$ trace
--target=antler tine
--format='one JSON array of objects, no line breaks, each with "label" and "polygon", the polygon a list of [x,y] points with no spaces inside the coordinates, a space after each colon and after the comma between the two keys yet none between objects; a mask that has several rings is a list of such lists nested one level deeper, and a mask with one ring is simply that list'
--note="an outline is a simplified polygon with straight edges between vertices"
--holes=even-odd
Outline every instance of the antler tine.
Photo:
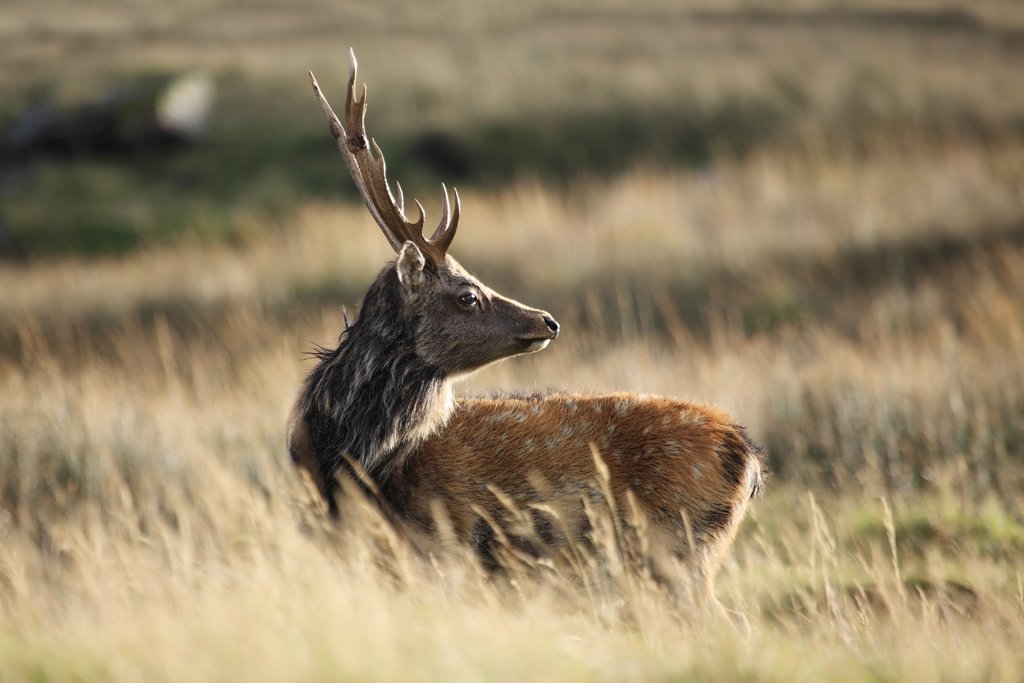
[{"label": "antler tine", "polygon": [[453,240],[457,230],[461,214],[461,204],[459,195],[457,189],[453,187],[453,192],[455,200],[454,207],[449,225],[445,232],[438,240],[438,246],[446,252]]},{"label": "antler tine", "polygon": [[442,183],[442,202],[441,215],[438,224],[430,238],[431,242],[436,242],[448,227],[448,223],[450,211],[450,206],[448,192],[444,183]]},{"label": "antler tine", "polygon": [[455,199],[455,205],[453,211],[450,206],[448,192],[446,186],[442,182],[442,215],[438,225],[430,238],[431,243],[435,244],[440,248],[446,251],[454,237],[457,229],[460,216],[460,200],[457,189],[453,188]]},{"label": "antler tine", "polygon": [[345,108],[346,122],[350,131],[358,133],[364,139],[360,142],[365,146],[365,127],[366,85],[363,86],[361,97],[357,98],[355,93],[358,65],[354,52],[350,47],[350,66],[346,94],[346,104]]},{"label": "antler tine", "polygon": [[382,152],[374,140],[368,139],[365,130],[366,86],[362,88],[361,97],[356,96],[357,63],[354,52],[350,50],[350,65],[343,126],[323,95],[311,71],[310,74],[314,90],[328,119],[333,134],[352,177],[368,209],[395,251],[399,251],[406,240],[414,242],[429,261],[436,264],[444,260],[447,249],[454,237],[460,210],[457,191],[455,209],[452,213],[446,188],[442,184],[443,196],[441,219],[430,240],[422,235],[425,214],[422,205],[414,199],[420,215],[416,221],[409,221],[404,212],[405,202],[401,186],[396,183],[398,198],[392,194],[386,173],[386,163]]},{"label": "antler tine", "polygon": [[404,216],[404,195],[400,183],[396,181],[397,196],[396,203],[399,210]]}]

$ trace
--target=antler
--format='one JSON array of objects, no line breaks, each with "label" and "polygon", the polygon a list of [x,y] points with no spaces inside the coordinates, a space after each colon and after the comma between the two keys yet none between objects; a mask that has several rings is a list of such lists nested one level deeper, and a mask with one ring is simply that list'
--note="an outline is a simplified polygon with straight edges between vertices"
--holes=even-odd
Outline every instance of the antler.
[{"label": "antler", "polygon": [[396,184],[398,195],[397,201],[391,192],[386,174],[386,165],[382,152],[374,140],[370,139],[375,155],[370,149],[365,130],[366,84],[359,99],[355,96],[357,63],[354,51],[350,49],[350,68],[343,125],[322,93],[314,75],[310,72],[313,88],[329,121],[330,128],[352,177],[368,209],[397,253],[405,241],[413,241],[430,263],[437,264],[444,260],[448,248],[455,236],[460,216],[460,202],[458,192],[454,189],[455,199],[454,210],[450,209],[447,187],[442,183],[442,213],[439,223],[429,239],[422,235],[425,213],[420,201],[413,199],[419,211],[419,219],[412,223],[404,214],[404,199],[400,184]]}]

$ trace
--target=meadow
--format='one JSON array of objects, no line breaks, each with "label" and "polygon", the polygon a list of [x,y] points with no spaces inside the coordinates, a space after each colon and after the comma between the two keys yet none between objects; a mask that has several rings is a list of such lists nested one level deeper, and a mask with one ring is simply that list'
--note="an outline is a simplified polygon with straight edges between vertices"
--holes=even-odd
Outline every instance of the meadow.
[{"label": "meadow", "polygon": [[[215,3],[110,6],[55,2],[56,15],[14,4],[0,8],[6,107],[44,85],[68,100],[112,75],[184,67],[211,69],[223,87],[208,144],[167,158],[45,159],[16,170],[34,181],[4,191],[0,303],[0,680],[1021,680],[1024,668],[1024,86],[1019,77],[1024,19],[1015,3],[739,3],[702,6],[521,3],[505,9],[383,2],[364,9],[221,0]],[[501,576],[486,575],[464,549],[442,540],[426,559],[409,552],[371,511],[334,526],[286,456],[284,425],[314,344],[332,344],[391,251],[354,193],[303,74],[341,83],[346,46],[355,44],[371,94],[368,127],[434,217],[438,180],[458,180],[465,215],[452,253],[494,289],[556,314],[563,334],[544,352],[502,362],[459,384],[460,395],[553,388],[670,394],[726,407],[767,449],[770,475],[717,579],[718,598],[747,619],[749,634],[729,620],[687,612],[605,543],[603,562],[582,568],[528,561]],[[455,167],[421,150],[459,149]]]}]

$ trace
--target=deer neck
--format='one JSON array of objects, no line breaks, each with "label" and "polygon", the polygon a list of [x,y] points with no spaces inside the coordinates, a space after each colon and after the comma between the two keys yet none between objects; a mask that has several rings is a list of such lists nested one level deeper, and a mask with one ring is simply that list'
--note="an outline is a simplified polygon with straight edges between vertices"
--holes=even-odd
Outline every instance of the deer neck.
[{"label": "deer neck", "polygon": [[307,386],[307,412],[322,418],[311,420],[318,451],[330,460],[336,459],[335,468],[343,466],[346,456],[351,457],[375,480],[382,481],[402,465],[423,441],[446,423],[454,408],[450,382],[439,369],[428,364],[417,356],[410,326],[401,322],[391,313],[364,306],[358,321],[347,330],[337,348],[320,354],[320,362],[310,375]]}]

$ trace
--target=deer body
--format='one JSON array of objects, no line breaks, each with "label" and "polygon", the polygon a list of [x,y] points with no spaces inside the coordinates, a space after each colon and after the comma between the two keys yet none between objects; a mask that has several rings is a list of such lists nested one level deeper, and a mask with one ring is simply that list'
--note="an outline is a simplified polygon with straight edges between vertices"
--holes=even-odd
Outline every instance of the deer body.
[{"label": "deer body", "polygon": [[346,473],[370,482],[368,486],[398,523],[430,535],[442,521],[487,559],[495,536],[520,537],[515,521],[522,512],[529,516],[535,541],[552,548],[589,539],[588,505],[607,504],[625,516],[627,499],[644,519],[650,539],[709,579],[723,550],[728,547],[749,501],[761,486],[761,450],[720,410],[676,399],[623,393],[598,396],[557,393],[454,400],[451,385],[460,376],[502,358],[541,350],[558,335],[559,326],[548,313],[522,305],[487,288],[447,254],[460,218],[458,194],[452,211],[445,191],[441,221],[430,240],[422,236],[423,215],[415,223],[406,219],[400,187],[397,200],[390,192],[381,153],[371,154],[363,123],[366,96],[355,98],[355,61],[353,57],[343,126],[313,82],[344,158],[368,208],[399,256],[382,270],[366,294],[357,319],[344,333],[336,348],[322,350],[301,391],[290,424],[289,448],[294,461],[308,471],[333,513],[337,513],[338,476]]},{"label": "deer body", "polygon": [[[509,506],[530,513],[531,527],[524,532],[553,548],[585,539],[591,528],[582,499],[601,507],[605,502],[593,448],[606,466],[612,498],[625,511],[628,492],[648,521],[647,534],[666,550],[689,561],[701,574],[708,575],[733,537],[747,502],[762,484],[757,447],[720,411],[674,399],[623,394],[590,396],[555,394],[458,401],[446,426],[420,446],[388,488],[390,503],[421,528],[430,528],[431,500],[442,501],[455,533],[486,555],[494,533],[489,520],[510,520]],[[536,512],[538,504],[550,512]]]}]

